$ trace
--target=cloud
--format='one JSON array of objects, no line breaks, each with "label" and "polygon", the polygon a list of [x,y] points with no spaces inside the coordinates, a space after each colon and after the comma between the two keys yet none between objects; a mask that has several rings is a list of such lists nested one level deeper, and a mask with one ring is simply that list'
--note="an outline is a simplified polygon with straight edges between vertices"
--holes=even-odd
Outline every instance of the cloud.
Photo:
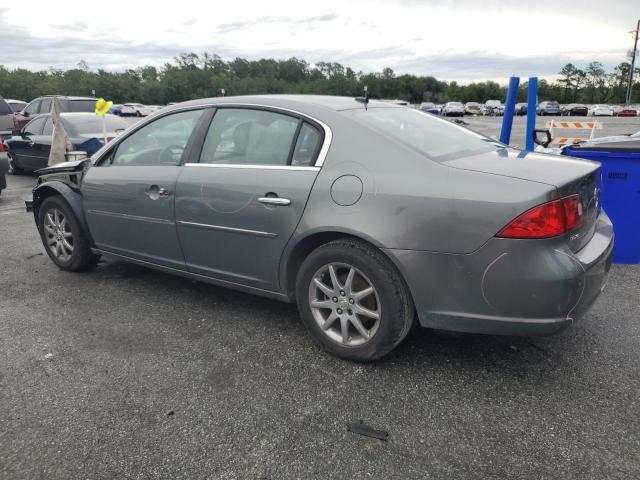
[{"label": "cloud", "polygon": [[[169,18],[163,13],[132,3],[130,15],[104,26],[91,11],[71,9],[63,15],[56,9],[33,12],[24,22],[26,6],[0,7],[0,42],[3,52],[0,62],[11,68],[19,67],[40,70],[49,68],[73,68],[82,58],[93,68],[120,71],[148,64],[159,66],[183,52],[213,52],[225,59],[240,57],[251,59],[299,57],[313,63],[320,61],[336,62],[366,73],[390,67],[398,74],[411,73],[467,81],[487,79],[505,79],[512,74],[554,76],[567,61],[583,67],[592,60],[600,60],[610,69],[622,61],[630,43],[626,29],[609,25],[627,24],[635,2],[621,0],[603,10],[596,0],[566,1],[560,11],[552,0],[540,0],[523,12],[519,1],[411,0],[352,2],[325,0],[315,15],[310,15],[307,7],[291,0],[272,0],[268,5],[237,0],[223,10],[209,4],[200,4],[201,14],[196,17],[188,7]],[[540,25],[552,25],[555,33],[539,34]],[[145,21],[138,20],[140,12],[145,13]]]}]

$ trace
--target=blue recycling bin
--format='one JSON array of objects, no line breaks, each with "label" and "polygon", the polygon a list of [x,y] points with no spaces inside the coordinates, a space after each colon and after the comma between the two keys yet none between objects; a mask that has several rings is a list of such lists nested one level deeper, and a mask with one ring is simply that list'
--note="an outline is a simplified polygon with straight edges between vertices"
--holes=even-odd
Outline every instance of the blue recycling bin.
[{"label": "blue recycling bin", "polygon": [[602,181],[602,188],[601,199],[603,207],[613,223],[615,235],[614,263],[631,264],[640,264],[640,150],[636,148],[632,150],[601,145],[597,147],[574,147],[570,146],[563,149],[564,155],[596,161],[601,163]]}]

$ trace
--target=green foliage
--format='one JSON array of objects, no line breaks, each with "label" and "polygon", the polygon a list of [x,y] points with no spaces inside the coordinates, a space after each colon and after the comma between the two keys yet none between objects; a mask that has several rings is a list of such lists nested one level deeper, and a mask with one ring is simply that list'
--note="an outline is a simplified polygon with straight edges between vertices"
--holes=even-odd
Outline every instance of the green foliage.
[{"label": "green foliage", "polygon": [[[215,54],[184,53],[162,67],[147,66],[122,72],[91,71],[86,60],[80,60],[75,69],[64,71],[53,69],[35,72],[22,69],[10,70],[0,65],[0,96],[28,100],[44,94],[89,95],[95,89],[95,95],[120,103],[133,101],[148,104],[162,104],[218,95],[223,88],[230,95],[294,93],[356,96],[362,94],[364,85],[368,86],[372,98],[402,99],[414,103],[429,101],[440,103],[448,101],[474,101],[483,102],[490,99],[505,100],[507,88],[491,81],[461,85],[454,81],[440,81],[431,76],[397,75],[390,67],[374,73],[357,72],[336,62],[319,62],[314,65],[294,57],[285,60],[263,59],[252,61],[241,58],[226,61]],[[622,63],[608,74],[601,63],[593,61],[583,70],[570,63],[561,68],[558,82],[539,81],[539,100],[556,100],[563,103],[576,102],[589,103],[604,102],[623,103],[630,64]],[[527,94],[525,81],[518,92],[518,101],[526,101]],[[640,102],[640,85],[634,85],[634,102]]]}]

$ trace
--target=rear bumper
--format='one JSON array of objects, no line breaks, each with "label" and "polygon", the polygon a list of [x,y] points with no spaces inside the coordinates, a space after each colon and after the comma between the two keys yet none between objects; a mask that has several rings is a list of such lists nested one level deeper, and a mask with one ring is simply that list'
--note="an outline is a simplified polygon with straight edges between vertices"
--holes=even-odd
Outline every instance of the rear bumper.
[{"label": "rear bumper", "polygon": [[583,315],[598,297],[605,285],[611,263],[613,250],[613,226],[603,211],[597,221],[596,231],[592,239],[577,253],[570,252],[563,239],[535,240],[517,240],[494,238],[476,252],[464,255],[402,250],[385,250],[402,272],[412,293],[420,323],[424,327],[465,332],[522,336],[549,335],[561,330]]}]

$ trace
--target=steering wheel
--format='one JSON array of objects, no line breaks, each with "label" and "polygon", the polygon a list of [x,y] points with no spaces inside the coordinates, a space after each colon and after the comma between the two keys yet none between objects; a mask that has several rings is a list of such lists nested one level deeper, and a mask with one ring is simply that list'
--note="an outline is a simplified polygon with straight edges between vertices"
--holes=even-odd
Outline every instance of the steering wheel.
[{"label": "steering wheel", "polygon": [[163,149],[160,154],[159,158],[161,164],[177,164],[181,158],[175,159],[176,155],[181,156],[184,151],[184,147],[181,145],[170,145]]}]

